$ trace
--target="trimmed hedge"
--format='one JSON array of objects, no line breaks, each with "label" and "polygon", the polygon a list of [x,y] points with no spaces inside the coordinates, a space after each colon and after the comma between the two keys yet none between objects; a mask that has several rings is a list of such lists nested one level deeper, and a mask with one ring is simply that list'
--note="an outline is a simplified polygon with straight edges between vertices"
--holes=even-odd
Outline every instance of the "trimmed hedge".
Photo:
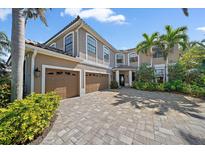
[{"label": "trimmed hedge", "polygon": [[200,87],[196,85],[192,85],[184,83],[183,82],[179,80],[174,80],[176,81],[172,81],[164,83],[146,82],[142,82],[134,81],[132,87],[139,90],[157,91],[177,92],[183,93],[186,94],[197,97],[205,97],[205,87]]},{"label": "trimmed hedge", "polygon": [[12,103],[6,108],[4,108],[0,109],[0,144],[27,144],[38,136],[43,133],[44,129],[48,127],[50,123],[51,118],[53,117],[54,113],[58,106],[61,98],[54,93],[48,93],[46,94],[33,94],[29,96],[22,100],[17,100]]},{"label": "trimmed hedge", "polygon": [[10,102],[10,97],[11,93],[10,86],[7,84],[3,84],[1,85],[0,83],[0,107],[6,107]]}]

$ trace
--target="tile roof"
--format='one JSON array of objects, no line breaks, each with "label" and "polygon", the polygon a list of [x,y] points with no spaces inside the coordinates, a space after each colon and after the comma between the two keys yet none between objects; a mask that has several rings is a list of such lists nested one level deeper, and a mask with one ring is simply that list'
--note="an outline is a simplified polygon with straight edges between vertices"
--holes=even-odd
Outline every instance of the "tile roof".
[{"label": "tile roof", "polygon": [[26,44],[30,45],[44,49],[45,49],[55,52],[60,53],[66,55],[70,55],[68,53],[60,49],[53,47],[43,44],[39,43],[40,42],[35,42],[30,40],[26,40],[25,44],[26,42]]}]

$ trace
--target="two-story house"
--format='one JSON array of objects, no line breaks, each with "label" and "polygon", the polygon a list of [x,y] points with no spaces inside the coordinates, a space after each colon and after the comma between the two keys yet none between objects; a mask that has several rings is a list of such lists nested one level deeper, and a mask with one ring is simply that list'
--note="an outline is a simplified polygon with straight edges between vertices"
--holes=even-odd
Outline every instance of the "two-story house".
[{"label": "two-story house", "polygon": [[[24,91],[27,95],[32,92],[41,93],[45,93],[51,91],[55,91],[64,98],[83,95],[92,92],[109,88],[110,80],[116,80],[120,86],[130,86],[135,78],[136,69],[143,63],[150,64],[150,55],[140,54],[136,54],[135,49],[121,50],[117,50],[79,17],[78,17],[43,44],[37,43],[31,41],[26,41],[25,67],[24,70]],[[160,53],[157,49],[153,57],[153,63],[157,73],[163,80],[165,72],[165,61]],[[175,63],[179,57],[178,49],[169,55],[169,63]]]}]

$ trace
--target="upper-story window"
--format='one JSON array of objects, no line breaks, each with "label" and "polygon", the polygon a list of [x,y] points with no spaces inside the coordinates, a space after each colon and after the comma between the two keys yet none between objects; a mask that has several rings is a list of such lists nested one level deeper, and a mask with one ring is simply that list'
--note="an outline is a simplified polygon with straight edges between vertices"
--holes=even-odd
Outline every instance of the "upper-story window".
[{"label": "upper-story window", "polygon": [[56,48],[56,43],[53,43],[49,46],[55,48]]},{"label": "upper-story window", "polygon": [[160,49],[160,48],[155,47],[154,49],[153,47],[153,51],[154,55],[153,53],[153,58],[162,58],[163,56],[163,54],[161,50]]},{"label": "upper-story window", "polygon": [[70,55],[74,54],[73,53],[73,34],[71,33],[72,34],[68,34],[64,39],[64,44],[65,52],[69,54]]},{"label": "upper-story window", "polygon": [[108,47],[104,46],[103,47],[103,58],[105,63],[109,63],[110,61],[110,51]]},{"label": "upper-story window", "polygon": [[95,40],[92,36],[88,35],[87,36],[87,51],[88,53],[92,53],[96,54],[97,43],[96,38]]},{"label": "upper-story window", "polygon": [[138,62],[138,57],[137,53],[130,53],[129,56],[129,64],[136,63]]},{"label": "upper-story window", "polygon": [[124,54],[122,54],[118,53],[117,55],[116,53],[116,63],[117,65],[124,64]]}]

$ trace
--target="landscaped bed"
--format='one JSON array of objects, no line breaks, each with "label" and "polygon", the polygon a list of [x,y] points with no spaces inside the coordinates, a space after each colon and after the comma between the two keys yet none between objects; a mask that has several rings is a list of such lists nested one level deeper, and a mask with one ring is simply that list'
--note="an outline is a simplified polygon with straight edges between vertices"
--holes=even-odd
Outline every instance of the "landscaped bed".
[{"label": "landscaped bed", "polygon": [[33,94],[29,96],[22,100],[17,100],[10,104],[5,108],[0,108],[0,144],[28,144],[44,132],[44,130],[50,126],[50,123],[60,102],[60,98],[54,93],[48,93],[46,94]]},{"label": "landscaped bed", "polygon": [[191,96],[205,98],[205,88],[197,86],[198,85],[194,85],[183,83],[183,82],[179,80],[174,80],[176,81],[172,81],[164,83],[146,82],[139,82],[137,81],[133,82],[133,83],[132,87],[138,90],[156,91],[176,92],[186,94]]}]

